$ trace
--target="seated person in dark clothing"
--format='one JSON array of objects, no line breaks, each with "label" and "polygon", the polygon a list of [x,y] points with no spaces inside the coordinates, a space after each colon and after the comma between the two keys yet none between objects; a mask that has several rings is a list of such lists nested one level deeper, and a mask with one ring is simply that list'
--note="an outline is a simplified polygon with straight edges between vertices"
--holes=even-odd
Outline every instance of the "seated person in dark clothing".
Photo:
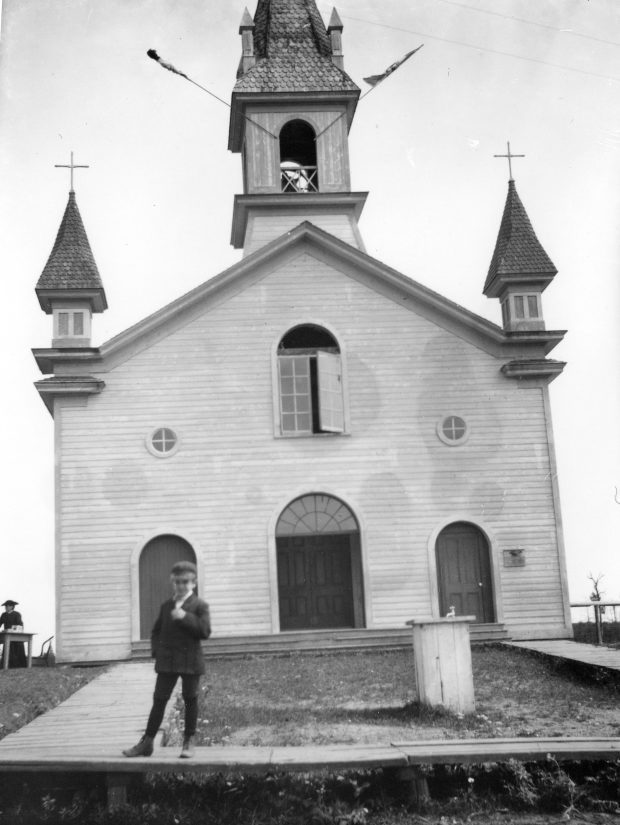
[{"label": "seated person in dark clothing", "polygon": [[[0,630],[8,630],[14,627],[23,627],[22,615],[14,609],[18,603],[12,600],[7,600],[1,605],[6,609],[0,616]],[[23,642],[12,641],[10,645],[9,654],[9,668],[24,667],[28,666]],[[3,658],[0,662],[0,666],[2,666]]]}]

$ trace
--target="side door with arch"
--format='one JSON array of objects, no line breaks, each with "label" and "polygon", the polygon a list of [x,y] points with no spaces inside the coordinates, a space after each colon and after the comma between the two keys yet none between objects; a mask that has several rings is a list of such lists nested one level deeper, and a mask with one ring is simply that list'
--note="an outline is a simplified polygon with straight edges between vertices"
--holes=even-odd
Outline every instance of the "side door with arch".
[{"label": "side door with arch", "polygon": [[158,615],[161,604],[171,597],[170,572],[173,565],[180,561],[188,561],[196,564],[196,556],[190,544],[182,538],[175,535],[168,534],[158,536],[147,543],[143,549],[139,561],[140,639],[149,639],[152,627]]},{"label": "side door with arch", "polygon": [[439,590],[440,615],[445,616],[453,606],[457,615],[476,615],[476,623],[491,623],[495,621],[495,614],[492,583],[490,552],[488,542],[481,530],[474,525],[466,522],[457,522],[444,528],[439,535],[436,544],[437,570]]}]

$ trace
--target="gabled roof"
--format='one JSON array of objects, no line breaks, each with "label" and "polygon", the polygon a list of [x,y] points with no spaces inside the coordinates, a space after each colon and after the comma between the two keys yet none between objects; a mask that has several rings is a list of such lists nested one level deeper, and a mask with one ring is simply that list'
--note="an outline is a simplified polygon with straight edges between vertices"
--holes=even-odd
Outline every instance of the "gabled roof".
[{"label": "gabled roof", "polygon": [[78,369],[80,373],[110,369],[196,318],[213,306],[268,275],[288,258],[307,252],[327,261],[343,273],[384,295],[409,310],[425,317],[478,347],[498,357],[540,360],[563,339],[562,331],[505,332],[501,328],[398,272],[363,252],[306,221],[247,256],[237,263],[105,343],[98,349],[68,351],[44,349],[32,351],[43,373],[51,373],[62,363],[62,371],[67,375],[69,369]]},{"label": "gabled roof", "polygon": [[96,295],[99,309],[94,311],[101,311],[107,307],[103,284],[88,239],[75,197],[75,193],[71,191],[55,242],[49,257],[36,286],[36,291],[43,306],[42,298],[56,292],[83,291],[88,292],[91,298]]},{"label": "gabled roof", "polygon": [[517,192],[514,180],[510,180],[507,198],[496,244],[483,292],[491,297],[497,297],[498,287],[508,281],[535,280],[542,281],[546,286],[558,271],[539,241]]},{"label": "gabled roof", "polygon": [[254,21],[254,48],[256,64],[245,73],[240,75],[232,93],[258,92],[263,93],[338,91],[360,91],[357,86],[346,73],[332,62],[331,41],[314,0],[258,0]]}]

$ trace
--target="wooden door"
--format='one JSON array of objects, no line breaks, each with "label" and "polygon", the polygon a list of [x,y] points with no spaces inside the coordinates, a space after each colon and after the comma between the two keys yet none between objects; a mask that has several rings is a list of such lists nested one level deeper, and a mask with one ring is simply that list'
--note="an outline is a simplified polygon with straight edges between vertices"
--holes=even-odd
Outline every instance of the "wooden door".
[{"label": "wooden door", "polygon": [[277,537],[277,550],[280,626],[281,630],[321,629],[354,626],[353,594],[350,538],[348,534],[334,535],[318,535],[283,537]]},{"label": "wooden door", "polygon": [[472,524],[460,522],[448,526],[440,534],[437,541],[437,564],[440,606],[440,615],[445,616],[453,605],[457,615],[475,615],[478,623],[494,622],[495,618],[488,542],[480,530]]},{"label": "wooden door", "polygon": [[170,581],[170,572],[173,565],[180,561],[189,561],[196,564],[196,556],[190,544],[180,537],[173,535],[161,535],[148,542],[141,554],[139,563],[140,609],[140,639],[148,639],[162,603],[172,596],[172,592]]}]

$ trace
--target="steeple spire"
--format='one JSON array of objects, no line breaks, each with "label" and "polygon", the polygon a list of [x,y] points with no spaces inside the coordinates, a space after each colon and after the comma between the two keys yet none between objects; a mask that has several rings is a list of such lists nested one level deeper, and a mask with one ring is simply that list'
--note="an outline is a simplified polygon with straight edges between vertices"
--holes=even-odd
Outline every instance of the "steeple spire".
[{"label": "steeple spire", "polygon": [[487,297],[501,299],[504,328],[510,331],[544,329],[544,322],[542,313],[541,294],[557,273],[556,268],[539,241],[517,192],[515,182],[511,179],[508,185],[508,193],[496,244],[483,291]]},{"label": "steeple spire", "polygon": [[91,317],[93,312],[103,312],[108,306],[102,282],[76,201],[75,191],[71,190],[66,208],[52,250],[35,288],[43,312],[53,315],[54,328],[52,346],[90,346]]}]

